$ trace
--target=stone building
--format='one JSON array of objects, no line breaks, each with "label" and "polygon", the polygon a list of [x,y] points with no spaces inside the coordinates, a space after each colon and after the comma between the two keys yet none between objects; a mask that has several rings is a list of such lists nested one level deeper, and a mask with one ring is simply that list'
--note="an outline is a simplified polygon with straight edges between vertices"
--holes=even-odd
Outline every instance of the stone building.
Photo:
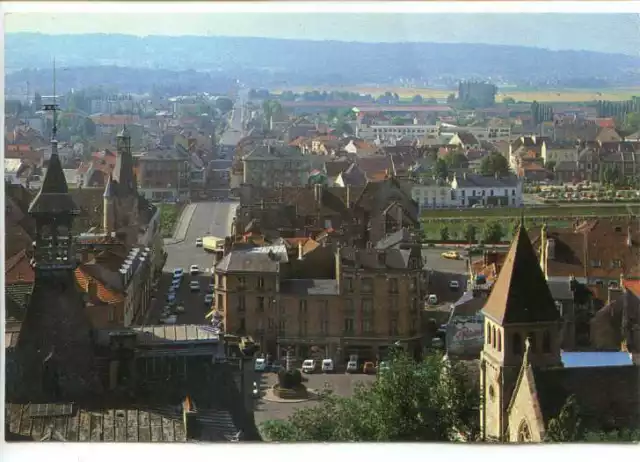
[{"label": "stone building", "polygon": [[406,230],[401,230],[374,245],[361,248],[326,245],[307,246],[300,242],[297,247],[290,250],[284,245],[277,245],[231,250],[215,268],[216,306],[222,313],[227,332],[252,335],[266,352],[281,357],[284,349],[292,348],[297,358],[304,358],[316,353],[318,357],[330,358],[341,364],[351,354],[357,353],[362,358],[376,359],[390,343],[399,341],[419,348],[419,340],[421,301],[424,296],[423,265],[420,247]]},{"label": "stone building", "polygon": [[538,442],[543,440],[550,420],[556,417],[569,396],[574,396],[582,412],[581,417],[586,427],[605,431],[624,428],[637,428],[640,415],[640,398],[638,394],[640,371],[636,366],[571,367],[566,362],[561,349],[560,314],[556,307],[532,244],[525,229],[521,227],[517,233],[495,284],[483,309],[485,337],[481,360],[480,383],[484,394],[481,412],[482,435],[484,440],[506,442]]}]

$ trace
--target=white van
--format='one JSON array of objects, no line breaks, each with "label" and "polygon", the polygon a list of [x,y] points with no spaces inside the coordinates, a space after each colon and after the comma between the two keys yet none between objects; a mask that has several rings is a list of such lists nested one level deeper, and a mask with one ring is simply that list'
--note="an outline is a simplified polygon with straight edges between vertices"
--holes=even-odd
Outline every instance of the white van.
[{"label": "white van", "polygon": [[438,299],[436,295],[434,294],[430,294],[427,300],[429,305],[437,305],[438,303]]},{"label": "white van", "polygon": [[334,364],[332,360],[330,359],[323,359],[321,368],[323,373],[330,373],[334,371]]},{"label": "white van", "polygon": [[264,372],[266,368],[266,360],[263,358],[257,358],[255,359],[254,370],[256,372]]},{"label": "white van", "polygon": [[305,360],[302,365],[302,371],[303,373],[307,373],[309,374],[314,372],[316,368],[316,364],[315,360],[309,359]]}]

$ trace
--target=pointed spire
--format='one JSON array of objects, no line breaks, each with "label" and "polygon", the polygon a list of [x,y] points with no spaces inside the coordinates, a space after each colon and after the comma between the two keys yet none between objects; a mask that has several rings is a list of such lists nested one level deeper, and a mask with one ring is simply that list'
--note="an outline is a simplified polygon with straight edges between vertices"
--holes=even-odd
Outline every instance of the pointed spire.
[{"label": "pointed spire", "polygon": [[532,244],[525,228],[521,225],[517,231],[497,280],[485,305],[483,311],[486,315],[501,325],[516,323],[553,322],[560,319],[560,315],[556,307]]}]

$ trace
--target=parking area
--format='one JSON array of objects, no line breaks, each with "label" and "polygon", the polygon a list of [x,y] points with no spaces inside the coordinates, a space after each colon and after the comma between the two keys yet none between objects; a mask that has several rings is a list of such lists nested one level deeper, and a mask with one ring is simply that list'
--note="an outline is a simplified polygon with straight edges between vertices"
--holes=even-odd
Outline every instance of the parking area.
[{"label": "parking area", "polygon": [[[375,380],[376,375],[353,374],[339,373],[329,374],[315,373],[317,374],[303,375],[307,380],[304,385],[309,389],[320,390],[330,388],[336,395],[348,397],[352,395],[357,383],[370,384]],[[294,413],[296,409],[312,407],[318,404],[318,401],[312,400],[300,403],[282,403],[270,402],[260,399],[256,399],[256,405],[254,409],[255,420],[257,425],[267,420],[282,419],[286,419]],[[277,383],[277,375],[274,373],[255,373],[255,380],[260,386],[262,396],[267,388],[271,387]]]}]

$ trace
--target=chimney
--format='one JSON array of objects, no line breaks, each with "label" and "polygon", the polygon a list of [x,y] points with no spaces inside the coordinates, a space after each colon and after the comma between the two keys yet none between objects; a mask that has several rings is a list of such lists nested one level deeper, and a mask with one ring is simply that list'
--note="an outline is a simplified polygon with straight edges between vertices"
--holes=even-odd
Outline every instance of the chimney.
[{"label": "chimney", "polygon": [[199,423],[197,419],[197,409],[195,406],[195,404],[188,395],[187,395],[183,402],[183,423],[184,423],[187,440],[194,440],[199,439],[200,435],[199,427]]},{"label": "chimney", "polygon": [[633,241],[631,227],[629,226],[627,230],[627,235],[626,244],[630,249],[633,245]]},{"label": "chimney", "polygon": [[299,241],[298,244],[298,260],[303,260],[303,246],[301,241]]},{"label": "chimney", "polygon": [[321,184],[318,184],[314,185],[314,194],[315,200],[319,208],[320,207],[322,206],[322,186]]},{"label": "chimney", "polygon": [[88,283],[87,290],[89,297],[90,300],[96,299],[97,295],[97,285],[96,281],[92,278],[88,278]]}]

